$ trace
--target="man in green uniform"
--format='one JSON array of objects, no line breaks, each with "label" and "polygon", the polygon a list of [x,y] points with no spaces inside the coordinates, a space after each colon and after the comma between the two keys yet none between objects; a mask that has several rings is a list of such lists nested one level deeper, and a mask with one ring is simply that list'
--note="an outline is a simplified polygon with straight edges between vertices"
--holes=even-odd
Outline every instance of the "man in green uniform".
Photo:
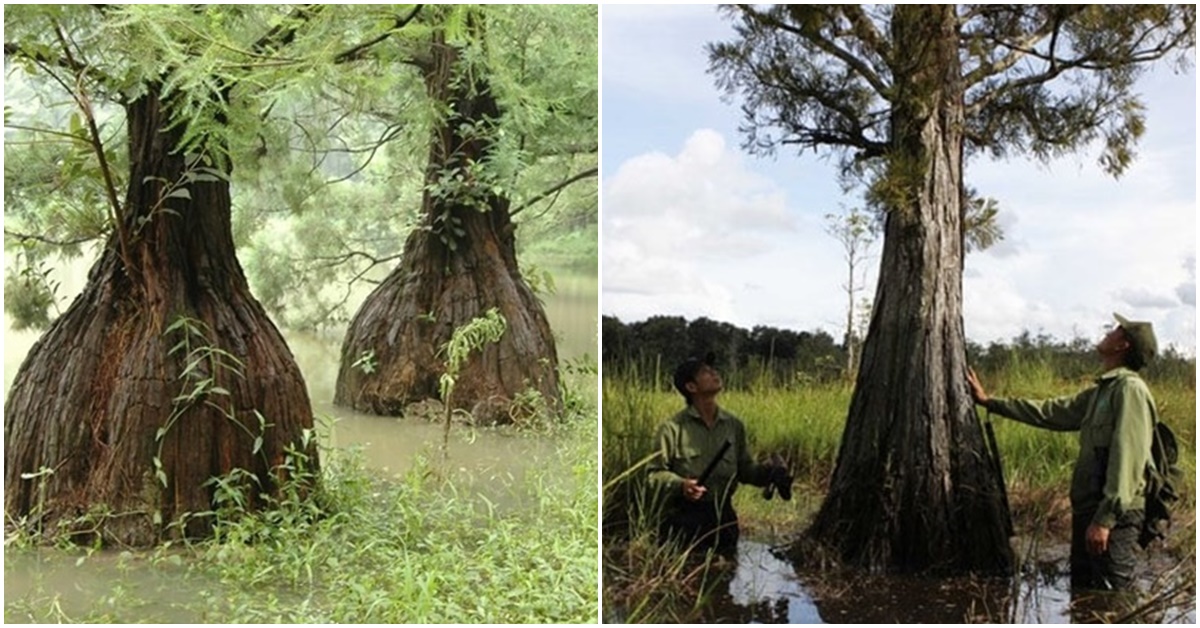
[{"label": "man in green uniform", "polygon": [[1118,323],[1096,347],[1104,370],[1094,385],[1077,395],[1042,401],[990,398],[972,370],[967,377],[974,400],[990,412],[1035,426],[1060,431],[1079,430],[1080,450],[1074,469],[1070,492],[1072,515],[1071,575],[1073,587],[1088,589],[1122,589],[1130,586],[1136,561],[1135,549],[1144,511],[1145,469],[1151,462],[1152,431],[1157,420],[1156,404],[1147,386],[1137,372],[1156,355],[1157,343],[1150,322],[1135,322],[1115,314]]},{"label": "man in green uniform", "polygon": [[[694,542],[701,548],[713,547],[722,552],[735,551],[738,537],[737,515],[732,506],[732,499],[739,483],[765,487],[774,483],[785,499],[789,497],[791,479],[782,465],[757,464],[748,451],[745,427],[739,419],[717,405],[716,396],[722,389],[722,379],[713,365],[713,354],[709,353],[704,359],[691,358],[679,365],[674,374],[674,384],[686,401],[686,407],[660,426],[657,436],[657,444],[660,454],[649,466],[649,479],[652,488],[665,498],[665,515],[660,530],[662,536],[686,543]],[[711,463],[711,471],[701,484],[701,476]]]}]

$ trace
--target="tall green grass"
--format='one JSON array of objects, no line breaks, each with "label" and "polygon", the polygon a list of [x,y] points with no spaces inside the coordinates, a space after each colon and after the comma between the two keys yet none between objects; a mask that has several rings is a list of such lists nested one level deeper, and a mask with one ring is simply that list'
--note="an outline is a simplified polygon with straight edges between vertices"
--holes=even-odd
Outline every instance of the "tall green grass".
[{"label": "tall green grass", "polygon": [[[739,390],[723,391],[718,403],[745,421],[750,448],[760,459],[776,453],[788,459],[802,489],[823,493],[834,466],[853,389],[848,383],[799,381],[782,386],[762,383],[757,379]],[[618,376],[605,375],[602,387],[603,429],[603,475],[607,483],[653,452],[656,426],[683,407],[681,395],[661,384],[664,379],[659,373],[642,376],[630,368]],[[1078,434],[1040,430],[996,416],[991,417],[980,407],[980,419],[993,421],[1014,511],[1019,517],[1026,508],[1033,517],[1041,508],[1037,501],[1067,494],[1073,464],[1078,454]],[[1160,418],[1174,429],[1180,441],[1180,455],[1186,483],[1176,517],[1177,544],[1184,546],[1195,539],[1195,383],[1193,370],[1190,378],[1184,373],[1146,378],[1160,409]],[[1044,398],[1073,394],[1092,384],[1092,376],[1064,380],[1045,361],[1013,359],[998,371],[978,373],[991,395]],[[605,491],[605,525],[625,517],[643,478],[635,474]],[[743,490],[737,496],[744,525],[755,525],[755,517],[780,510],[778,503],[762,504],[755,491]],[[809,507],[783,508],[791,517],[801,517],[813,508]],[[806,522],[795,521],[797,531]]]}]

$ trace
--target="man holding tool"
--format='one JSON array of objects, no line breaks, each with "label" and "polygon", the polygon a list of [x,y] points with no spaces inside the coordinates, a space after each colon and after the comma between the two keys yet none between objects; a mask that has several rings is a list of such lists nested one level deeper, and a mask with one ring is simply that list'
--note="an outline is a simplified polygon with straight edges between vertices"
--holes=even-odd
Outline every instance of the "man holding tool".
[{"label": "man holding tool", "polygon": [[722,389],[722,378],[713,366],[714,356],[710,352],[704,359],[690,358],[678,366],[674,374],[674,385],[685,399],[686,407],[659,427],[657,441],[660,454],[648,466],[650,486],[666,497],[664,519],[660,528],[661,535],[704,549],[715,547],[719,552],[728,553],[735,551],[738,537],[737,515],[732,506],[732,498],[739,484],[749,484],[767,488],[763,496],[769,499],[776,489],[783,499],[790,499],[792,478],[782,463],[762,464],[755,463],[748,450],[745,428],[740,420],[717,405],[716,396]]},{"label": "man holding tool", "polygon": [[1059,431],[1074,430],[1080,431],[1080,451],[1074,470],[1070,493],[1073,532],[1070,556],[1072,587],[1083,589],[1122,589],[1130,586],[1136,562],[1135,550],[1145,509],[1145,469],[1150,464],[1152,433],[1157,420],[1157,409],[1150,391],[1137,372],[1155,356],[1158,346],[1150,323],[1131,321],[1115,314],[1118,324],[1096,346],[1104,370],[1093,386],[1076,395],[1041,401],[989,397],[972,370],[967,375],[973,399],[992,413],[1035,426]]}]

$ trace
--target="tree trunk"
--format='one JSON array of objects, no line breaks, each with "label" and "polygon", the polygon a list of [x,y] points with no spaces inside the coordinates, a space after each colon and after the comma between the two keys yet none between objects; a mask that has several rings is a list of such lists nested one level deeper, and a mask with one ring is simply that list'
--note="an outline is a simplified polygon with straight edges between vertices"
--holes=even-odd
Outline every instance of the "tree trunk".
[{"label": "tree trunk", "polygon": [[478,185],[472,180],[474,167],[488,158],[493,148],[491,127],[502,115],[486,81],[477,71],[472,79],[458,72],[458,50],[436,40],[425,76],[429,96],[453,112],[434,130],[422,204],[422,225],[408,236],[400,265],[359,307],[344,341],[335,398],[337,404],[378,414],[399,415],[410,402],[439,397],[438,382],[448,358],[440,352],[455,330],[495,306],[507,321],[507,331],[498,343],[473,353],[461,369],[450,404],[468,411],[480,422],[509,422],[515,413],[536,409],[513,401],[534,390],[552,413],[561,407],[555,344],[543,307],[521,276],[515,254],[515,228],[509,217],[509,199],[487,185]]},{"label": "tree trunk", "polygon": [[844,561],[876,570],[1010,572],[1012,553],[1005,527],[1004,488],[990,470],[981,427],[965,382],[966,364],[962,311],[963,220],[961,203],[963,107],[953,5],[897,5],[893,21],[898,96],[892,114],[893,139],[884,191],[888,209],[882,262],[874,309],[834,473],[827,496],[808,534],[838,551]]},{"label": "tree trunk", "polygon": [[[188,198],[161,199],[188,168],[184,156],[174,151],[183,131],[181,124],[169,130],[167,106],[154,90],[126,106],[131,167],[122,220],[127,241],[114,232],[90,273],[84,290],[32,348],[16,376],[5,406],[5,510],[9,517],[35,522],[48,531],[95,533],[102,541],[144,547],[167,537],[208,535],[212,519],[184,515],[212,510],[214,490],[207,480],[239,468],[251,473],[259,485],[245,488],[252,506],[261,493],[276,493],[289,444],[308,454],[307,469],[316,470],[316,451],[299,447],[303,431],[312,427],[312,413],[303,378],[283,339],[249,290],[235,255],[230,224],[230,193],[228,181],[187,183]],[[191,348],[211,346],[236,359],[209,352],[210,359],[175,346],[187,337]],[[185,316],[204,337],[167,328]],[[177,397],[202,390],[190,403]]]}]

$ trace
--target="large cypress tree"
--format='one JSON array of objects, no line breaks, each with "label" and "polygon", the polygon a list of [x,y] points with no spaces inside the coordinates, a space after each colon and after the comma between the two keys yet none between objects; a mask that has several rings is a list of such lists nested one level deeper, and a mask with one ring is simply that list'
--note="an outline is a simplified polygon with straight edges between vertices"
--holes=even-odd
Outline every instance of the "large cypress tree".
[{"label": "large cypress tree", "polygon": [[1012,566],[1002,486],[989,469],[982,431],[967,389],[961,282],[964,250],[964,165],[971,154],[1029,154],[1041,160],[1078,150],[1094,140],[1104,141],[1101,165],[1115,176],[1128,167],[1144,122],[1132,83],[1145,65],[1174,54],[1184,63],[1194,44],[1194,5],[893,5],[779,5],[763,7],[739,6],[723,9],[735,26],[735,41],[710,45],[711,69],[724,90],[744,97],[746,144],[754,152],[769,152],[782,146],[833,151],[847,173],[864,176],[871,201],[886,212],[883,250],[873,312],[831,486],[808,535],[833,547],[849,563],[883,569],[1006,571]]}]

